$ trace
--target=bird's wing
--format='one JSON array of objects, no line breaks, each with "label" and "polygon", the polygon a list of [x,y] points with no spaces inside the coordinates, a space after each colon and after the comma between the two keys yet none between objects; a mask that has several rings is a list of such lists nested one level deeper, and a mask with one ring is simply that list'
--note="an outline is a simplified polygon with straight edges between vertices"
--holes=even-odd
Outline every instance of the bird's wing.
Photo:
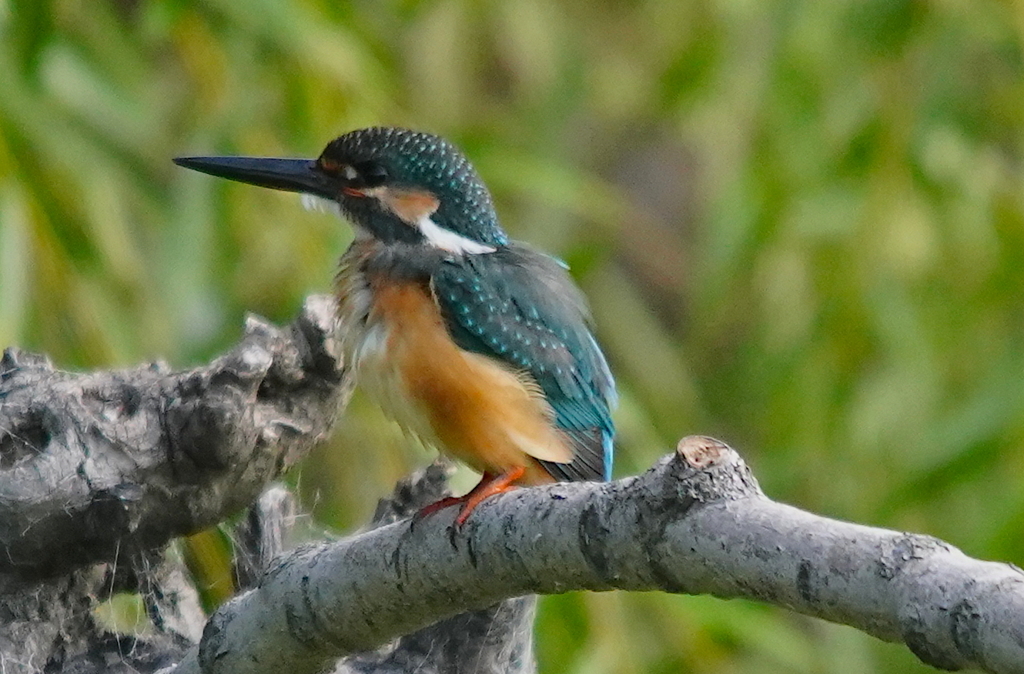
[{"label": "bird's wing", "polygon": [[460,348],[500,360],[535,379],[554,413],[554,421],[571,443],[574,459],[569,463],[540,462],[558,480],[610,480],[613,452],[614,427],[610,413],[616,399],[614,382],[603,355],[589,330],[589,320],[584,299],[560,263],[521,244],[513,244],[488,254],[459,256],[446,260],[433,275],[432,288],[449,333]]}]

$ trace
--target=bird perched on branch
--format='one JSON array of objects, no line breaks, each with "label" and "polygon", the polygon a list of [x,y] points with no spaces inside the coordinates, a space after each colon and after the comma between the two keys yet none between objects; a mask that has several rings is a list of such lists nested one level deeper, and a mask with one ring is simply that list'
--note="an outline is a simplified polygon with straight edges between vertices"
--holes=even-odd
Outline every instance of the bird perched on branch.
[{"label": "bird perched on branch", "polygon": [[431,511],[457,503],[463,505],[455,523],[460,526],[482,500],[518,485],[537,485],[556,481],[609,480],[612,465],[614,428],[610,413],[616,397],[612,376],[589,328],[585,301],[559,261],[508,238],[500,225],[489,192],[465,156],[449,142],[434,135],[395,128],[371,128],[349,132],[330,143],[316,160],[237,157],[195,157],[174,159],[178,165],[219,177],[275,189],[301,193],[346,217],[355,228],[355,240],[342,258],[336,284],[346,357],[355,366],[356,380],[401,426],[483,474],[480,483],[463,497],[446,499],[426,508]]}]

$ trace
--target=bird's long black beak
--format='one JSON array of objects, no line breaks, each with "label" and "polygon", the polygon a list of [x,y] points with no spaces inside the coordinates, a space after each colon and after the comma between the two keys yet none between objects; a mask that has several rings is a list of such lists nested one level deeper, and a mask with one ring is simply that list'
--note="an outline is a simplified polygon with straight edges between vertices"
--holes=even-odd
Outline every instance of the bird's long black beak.
[{"label": "bird's long black beak", "polygon": [[299,159],[224,156],[222,157],[178,157],[173,160],[177,165],[214,176],[277,190],[311,194],[330,199],[336,198],[338,187],[318,166],[315,160]]}]

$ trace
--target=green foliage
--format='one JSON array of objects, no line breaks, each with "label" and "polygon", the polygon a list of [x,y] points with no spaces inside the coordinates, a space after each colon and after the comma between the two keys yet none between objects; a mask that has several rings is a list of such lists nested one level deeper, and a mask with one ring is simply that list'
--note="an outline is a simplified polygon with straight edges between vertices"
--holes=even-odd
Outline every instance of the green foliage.
[{"label": "green foliage", "polygon": [[[772,496],[827,515],[943,536],[973,555],[1024,562],[1024,311],[1024,84],[1019,7],[990,1],[706,2],[695,0],[612,2],[471,1],[187,0],[0,0],[0,343],[43,350],[67,368],[121,365],[160,356],[184,367],[236,340],[246,310],[286,321],[307,293],[325,291],[349,230],[326,215],[302,212],[294,197],[218,181],[173,167],[172,155],[223,153],[313,156],[339,132],[370,124],[401,124],[440,132],[464,146],[494,190],[507,229],[569,260],[592,301],[599,332],[622,387],[618,475],[641,471],[685,434],[699,431],[725,438],[745,453]],[[613,594],[546,599],[538,637],[544,672],[926,672],[905,649],[775,609],[714,599]],[[318,453],[295,479],[320,517],[344,527],[363,520],[394,479],[431,456],[405,442],[370,406],[356,400],[333,445]]]}]

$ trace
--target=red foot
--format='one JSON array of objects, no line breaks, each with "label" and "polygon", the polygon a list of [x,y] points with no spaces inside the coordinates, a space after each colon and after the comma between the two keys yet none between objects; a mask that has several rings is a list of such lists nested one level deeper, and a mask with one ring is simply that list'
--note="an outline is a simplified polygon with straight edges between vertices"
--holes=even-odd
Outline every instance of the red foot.
[{"label": "red foot", "polygon": [[525,467],[520,466],[495,477],[485,474],[480,483],[465,496],[465,503],[455,521],[455,525],[458,529],[463,525],[475,508],[486,499],[492,496],[509,491],[515,488],[513,483],[525,475]]},{"label": "red foot", "polygon": [[469,492],[465,495],[460,497],[446,497],[421,509],[416,518],[422,518],[453,505],[461,504],[462,508],[455,520],[455,527],[460,529],[475,508],[486,499],[492,496],[509,491],[516,487],[512,484],[524,476],[525,472],[525,467],[517,467],[497,476],[488,473],[484,473],[480,482]]},{"label": "red foot", "polygon": [[421,519],[441,510],[455,505],[462,504],[466,501],[468,495],[460,497],[448,496],[424,507],[416,513],[416,519]]}]

